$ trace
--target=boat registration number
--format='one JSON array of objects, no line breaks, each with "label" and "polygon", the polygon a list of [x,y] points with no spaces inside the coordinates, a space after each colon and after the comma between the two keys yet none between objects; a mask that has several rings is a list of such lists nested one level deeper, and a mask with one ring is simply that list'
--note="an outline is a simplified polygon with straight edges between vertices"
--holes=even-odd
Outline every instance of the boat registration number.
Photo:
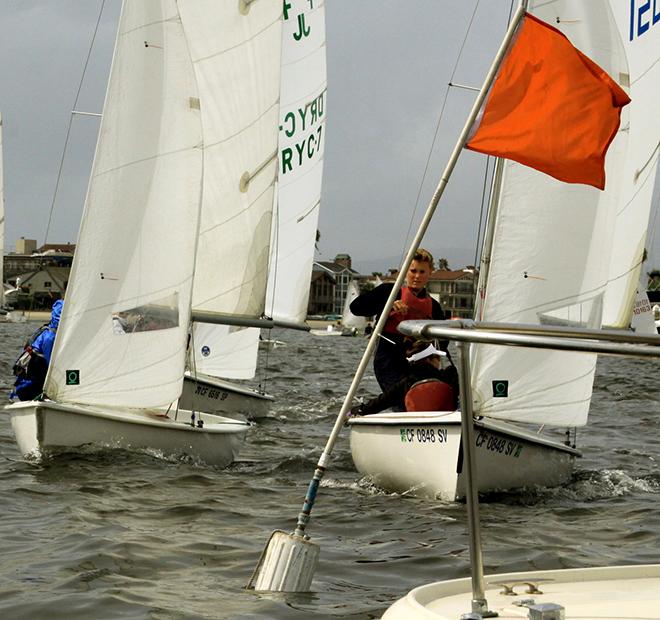
[{"label": "boat registration number", "polygon": [[484,431],[480,431],[476,437],[476,445],[478,448],[482,448],[508,456],[518,458],[522,451],[523,447],[522,443],[494,435]]},{"label": "boat registration number", "polygon": [[211,399],[220,400],[224,400],[228,397],[229,393],[225,391],[200,385],[197,385],[195,392],[196,395],[204,396]]},{"label": "boat registration number", "polygon": [[430,428],[424,427],[422,428],[400,428],[400,436],[401,442],[412,443],[447,443],[447,429],[443,428]]}]

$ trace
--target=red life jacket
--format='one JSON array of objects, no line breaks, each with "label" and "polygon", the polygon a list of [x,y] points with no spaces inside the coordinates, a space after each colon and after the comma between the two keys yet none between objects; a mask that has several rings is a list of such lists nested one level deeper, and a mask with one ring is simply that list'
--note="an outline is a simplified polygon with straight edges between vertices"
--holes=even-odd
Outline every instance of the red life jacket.
[{"label": "red life jacket", "polygon": [[387,333],[397,334],[397,327],[400,322],[404,320],[425,319],[431,319],[433,310],[432,299],[428,294],[422,298],[417,297],[408,287],[402,287],[401,292],[401,300],[408,308],[405,314],[391,312],[388,318],[383,331]]}]

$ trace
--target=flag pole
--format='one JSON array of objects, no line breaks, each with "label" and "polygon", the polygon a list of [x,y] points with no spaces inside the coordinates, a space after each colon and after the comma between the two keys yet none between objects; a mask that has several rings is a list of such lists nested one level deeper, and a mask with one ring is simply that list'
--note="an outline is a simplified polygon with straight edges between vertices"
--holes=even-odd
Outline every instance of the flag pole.
[{"label": "flag pole", "polygon": [[311,542],[305,532],[322,478],[329,463],[332,451],[343,426],[360,382],[412,261],[431,221],[437,206],[488,93],[506,53],[526,10],[527,0],[521,0],[471,110],[400,269],[395,282],[356,371],[332,430],[309,485],[302,509],[298,516],[295,530],[291,535],[281,531],[273,532],[250,581],[248,586],[261,591],[306,591],[310,588],[319,552],[318,546]]}]

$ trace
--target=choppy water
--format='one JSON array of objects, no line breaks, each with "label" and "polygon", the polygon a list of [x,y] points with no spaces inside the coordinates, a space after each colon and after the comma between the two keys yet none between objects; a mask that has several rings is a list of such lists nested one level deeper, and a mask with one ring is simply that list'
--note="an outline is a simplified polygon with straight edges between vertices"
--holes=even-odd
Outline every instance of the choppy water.
[{"label": "choppy water", "polygon": [[[361,339],[316,337],[301,333],[279,332],[273,335],[289,344],[268,353],[271,370],[267,388],[277,399],[270,416],[255,426],[238,461],[225,471],[125,452],[60,457],[42,466],[21,462],[6,415],[0,418],[0,617],[4,620],[75,619],[188,620],[226,618],[239,619],[376,618],[399,596],[425,581],[469,575],[464,506],[386,494],[359,480],[352,464],[346,435],[340,439],[317,501],[308,532],[321,547],[321,560],[310,595],[263,595],[243,590],[272,529],[292,529],[317,458],[327,437],[365,342]],[[570,484],[558,489],[490,497],[481,507],[486,572],[660,562],[660,363],[610,358],[600,360],[590,425],[578,436],[585,453]],[[36,326],[0,323],[0,384],[10,385],[10,367],[24,337]],[[373,377],[367,377],[364,388],[375,388]]]}]

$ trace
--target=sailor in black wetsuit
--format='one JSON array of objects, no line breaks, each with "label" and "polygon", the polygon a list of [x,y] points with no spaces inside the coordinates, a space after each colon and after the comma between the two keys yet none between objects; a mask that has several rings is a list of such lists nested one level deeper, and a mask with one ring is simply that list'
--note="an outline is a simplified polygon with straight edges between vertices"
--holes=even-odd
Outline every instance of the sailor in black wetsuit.
[{"label": "sailor in black wetsuit", "polygon": [[[425,288],[433,268],[433,257],[429,252],[420,248],[415,254],[406,276],[406,284],[399,292],[376,348],[374,359],[374,371],[378,382],[384,393],[408,374],[408,364],[406,360],[406,350],[405,337],[396,330],[398,325],[402,320],[417,319],[434,319],[441,320],[445,318],[445,314],[440,304],[429,295]],[[384,283],[370,291],[364,293],[356,298],[350,305],[351,312],[357,316],[378,316],[382,312],[394,283]],[[446,342],[442,347],[446,349]]]}]

